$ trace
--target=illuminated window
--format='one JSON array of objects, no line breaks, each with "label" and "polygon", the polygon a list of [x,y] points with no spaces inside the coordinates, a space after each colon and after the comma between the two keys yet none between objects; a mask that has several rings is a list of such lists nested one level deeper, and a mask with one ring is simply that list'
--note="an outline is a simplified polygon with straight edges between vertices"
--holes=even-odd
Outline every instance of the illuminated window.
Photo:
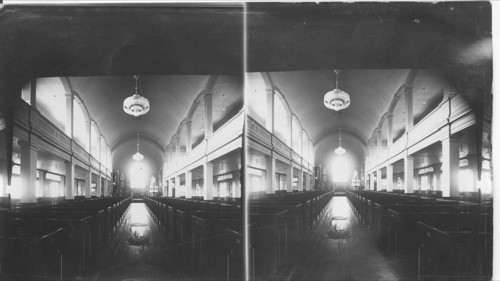
[{"label": "illuminated window", "polygon": [[140,162],[134,162],[131,167],[130,170],[130,182],[131,188],[145,188],[148,184],[148,180],[146,168],[143,164],[142,161]]},{"label": "illuminated window", "polygon": [[262,78],[260,73],[247,73],[246,76],[245,90],[246,94],[247,108],[248,115],[252,117],[263,126],[266,126],[267,102],[267,97],[266,86]]}]

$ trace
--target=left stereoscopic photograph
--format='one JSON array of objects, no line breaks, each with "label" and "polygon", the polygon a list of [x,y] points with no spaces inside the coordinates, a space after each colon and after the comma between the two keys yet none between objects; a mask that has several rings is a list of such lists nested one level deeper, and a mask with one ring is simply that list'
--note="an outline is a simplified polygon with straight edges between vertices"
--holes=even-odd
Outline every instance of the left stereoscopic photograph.
[{"label": "left stereoscopic photograph", "polygon": [[243,4],[187,4],[164,5],[4,6],[0,8],[0,188],[0,280],[202,280],[241,279],[243,272],[242,236],[243,228],[241,197],[243,126]]}]

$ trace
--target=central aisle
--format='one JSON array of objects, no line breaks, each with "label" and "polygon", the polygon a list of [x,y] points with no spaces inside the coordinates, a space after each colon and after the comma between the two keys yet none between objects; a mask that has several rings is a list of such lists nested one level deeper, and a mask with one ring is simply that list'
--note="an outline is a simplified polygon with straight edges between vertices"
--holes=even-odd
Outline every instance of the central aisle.
[{"label": "central aisle", "polygon": [[325,208],[325,213],[309,236],[301,247],[296,257],[289,265],[287,269],[287,280],[402,280],[404,276],[399,276],[391,262],[380,253],[371,239],[368,229],[360,224],[347,198],[343,196],[333,198]]},{"label": "central aisle", "polygon": [[172,242],[167,239],[153,219],[146,205],[141,202],[132,202],[124,215],[124,219],[118,227],[115,234],[107,245],[101,258],[98,263],[99,267],[93,275],[93,280],[155,280],[172,279],[191,280],[192,278],[185,276],[182,261],[175,252]]}]

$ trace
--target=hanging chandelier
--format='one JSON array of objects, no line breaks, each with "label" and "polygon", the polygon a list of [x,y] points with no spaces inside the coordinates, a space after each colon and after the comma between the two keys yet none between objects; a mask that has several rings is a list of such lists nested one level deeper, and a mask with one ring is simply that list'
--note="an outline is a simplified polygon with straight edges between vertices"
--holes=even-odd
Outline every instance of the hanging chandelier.
[{"label": "hanging chandelier", "polygon": [[341,128],[339,128],[339,147],[335,149],[335,153],[340,156],[344,154],[345,152],[346,154],[346,150],[341,146]]},{"label": "hanging chandelier", "polygon": [[133,95],[129,97],[126,98],[123,103],[123,110],[128,114],[132,115],[136,117],[146,114],[149,110],[150,108],[150,104],[148,100],[138,94],[138,80],[139,76],[135,75],[134,74],[135,84],[135,91]]},{"label": "hanging chandelier", "polygon": [[349,107],[350,103],[350,96],[345,92],[339,89],[339,80],[338,75],[340,71],[339,70],[335,70],[336,80],[336,87],[334,90],[327,92],[324,96],[324,103],[327,108],[332,109],[336,111],[339,111]]},{"label": "hanging chandelier", "polygon": [[139,133],[137,133],[137,152],[133,155],[132,159],[136,161],[140,161],[144,159],[144,157],[139,151]]}]

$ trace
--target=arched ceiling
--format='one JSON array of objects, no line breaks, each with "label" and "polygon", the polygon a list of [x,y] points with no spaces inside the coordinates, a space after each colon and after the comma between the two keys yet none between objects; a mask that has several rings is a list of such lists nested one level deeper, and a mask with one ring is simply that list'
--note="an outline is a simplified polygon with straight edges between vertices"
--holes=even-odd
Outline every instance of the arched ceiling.
[{"label": "arched ceiling", "polygon": [[340,88],[349,94],[351,98],[351,105],[340,114],[335,111],[325,108],[323,100],[324,94],[335,88],[335,76],[333,70],[327,71],[310,71],[276,72],[270,73],[272,83],[279,88],[287,100],[292,110],[298,117],[314,144],[321,136],[337,133],[340,126],[345,133],[351,133],[365,141],[369,138],[372,131],[377,125],[380,118],[387,109],[392,98],[401,85],[405,82],[409,70],[381,70],[346,70],[340,72]]},{"label": "arched ceiling", "polygon": [[72,77],[68,78],[74,91],[80,95],[91,115],[95,120],[112,149],[123,138],[132,137],[134,141],[137,132],[156,141],[161,147],[165,146],[176,131],[181,121],[185,118],[190,107],[197,95],[205,89],[209,76],[205,75],[169,75],[165,76],[141,76],[139,80],[140,94],[150,100],[150,111],[138,119],[125,113],[123,109],[123,100],[133,94],[134,81],[131,76],[95,77]]}]

